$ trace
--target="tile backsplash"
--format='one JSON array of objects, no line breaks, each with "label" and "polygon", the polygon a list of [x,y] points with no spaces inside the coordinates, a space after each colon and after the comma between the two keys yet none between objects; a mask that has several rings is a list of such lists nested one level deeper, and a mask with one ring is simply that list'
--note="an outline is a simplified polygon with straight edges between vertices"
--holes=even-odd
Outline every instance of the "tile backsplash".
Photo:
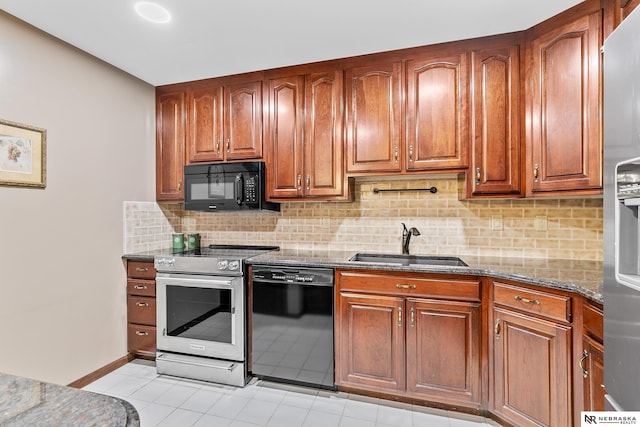
[{"label": "tile backsplash", "polygon": [[[223,213],[206,213],[185,211],[178,205],[143,202],[125,202],[125,254],[170,247],[172,232],[201,233],[203,246],[213,243],[236,244],[268,244],[292,249],[366,251],[401,253],[402,223],[420,230],[421,234],[411,239],[411,252],[417,254],[452,255],[490,255],[557,259],[602,260],[602,198],[506,200],[502,199],[463,201],[458,199],[459,180],[447,177],[404,181],[370,180],[356,182],[354,202],[341,203],[325,202],[300,202],[282,203],[281,212]],[[437,193],[413,191],[373,193],[373,188],[410,190],[437,186]]]}]

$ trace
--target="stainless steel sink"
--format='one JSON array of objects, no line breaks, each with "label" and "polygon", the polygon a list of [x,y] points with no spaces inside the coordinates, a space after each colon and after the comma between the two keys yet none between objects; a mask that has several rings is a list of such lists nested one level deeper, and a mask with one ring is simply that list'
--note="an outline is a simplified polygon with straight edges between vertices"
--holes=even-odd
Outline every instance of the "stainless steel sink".
[{"label": "stainless steel sink", "polygon": [[468,267],[468,265],[458,257],[438,256],[406,255],[363,253],[358,253],[351,257],[349,261],[372,263],[385,263],[405,265],[423,265],[446,266],[455,266]]}]

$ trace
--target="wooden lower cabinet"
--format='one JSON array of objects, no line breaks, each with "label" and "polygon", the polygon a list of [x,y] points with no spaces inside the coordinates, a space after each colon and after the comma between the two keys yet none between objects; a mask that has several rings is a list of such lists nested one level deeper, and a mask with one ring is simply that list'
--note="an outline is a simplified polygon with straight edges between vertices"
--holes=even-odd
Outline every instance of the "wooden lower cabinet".
[{"label": "wooden lower cabinet", "polygon": [[340,384],[364,386],[389,391],[405,391],[405,334],[403,314],[405,298],[388,296],[341,294],[339,303],[340,357],[336,366],[336,381]]},{"label": "wooden lower cabinet", "polygon": [[408,317],[406,331],[406,340],[407,392],[440,401],[478,403],[480,398],[480,320],[480,305],[476,303],[449,301],[426,300],[409,298],[406,302]]},{"label": "wooden lower cabinet", "polygon": [[156,347],[156,304],[155,271],[153,262],[145,261],[127,261],[127,345],[129,354],[148,359],[155,359]]},{"label": "wooden lower cabinet", "polygon": [[[363,288],[377,288],[376,294],[353,291],[349,288],[358,287],[357,275],[342,276],[345,289],[339,292],[337,300],[336,335],[337,344],[336,361],[336,382],[339,387],[345,387],[477,409],[481,407],[481,313],[479,301],[460,301],[420,297],[422,292],[442,293],[457,286],[468,287],[462,292],[467,292],[475,286],[475,293],[479,292],[479,282],[463,281],[447,283],[446,279],[434,279],[430,282],[427,276],[406,277],[383,272],[363,275],[361,281]],[[410,292],[397,292],[402,287]],[[342,283],[338,272],[338,286]]]},{"label": "wooden lower cabinet", "polygon": [[605,411],[605,389],[603,388],[604,380],[604,349],[603,344],[588,336],[583,336],[583,352],[580,359],[579,368],[583,377],[583,411]]},{"label": "wooden lower cabinet", "polygon": [[493,402],[491,411],[513,425],[522,426],[547,426],[562,427],[571,425],[571,347],[571,326],[531,316],[527,314],[494,306],[493,313],[494,324],[493,337],[493,373],[489,376],[492,380]]}]

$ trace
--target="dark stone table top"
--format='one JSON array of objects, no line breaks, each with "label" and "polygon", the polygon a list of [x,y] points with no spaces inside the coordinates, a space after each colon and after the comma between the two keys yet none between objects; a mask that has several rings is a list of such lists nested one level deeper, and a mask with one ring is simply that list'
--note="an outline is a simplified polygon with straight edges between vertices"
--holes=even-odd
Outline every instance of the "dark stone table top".
[{"label": "dark stone table top", "polygon": [[21,426],[92,427],[136,427],[140,425],[138,413],[131,404],[118,398],[64,386],[46,383],[26,378],[0,373],[0,425],[4,427]]}]

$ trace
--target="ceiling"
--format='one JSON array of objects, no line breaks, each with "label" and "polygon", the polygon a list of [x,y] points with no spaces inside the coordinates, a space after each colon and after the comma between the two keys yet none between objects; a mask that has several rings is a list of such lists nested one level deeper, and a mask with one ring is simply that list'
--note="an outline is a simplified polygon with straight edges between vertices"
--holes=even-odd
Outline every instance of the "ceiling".
[{"label": "ceiling", "polygon": [[173,15],[169,24],[155,24],[145,21],[134,12],[134,0],[0,0],[0,9],[155,86],[173,83],[351,56],[522,30],[526,29],[580,2],[580,0],[321,0],[155,0]]}]

